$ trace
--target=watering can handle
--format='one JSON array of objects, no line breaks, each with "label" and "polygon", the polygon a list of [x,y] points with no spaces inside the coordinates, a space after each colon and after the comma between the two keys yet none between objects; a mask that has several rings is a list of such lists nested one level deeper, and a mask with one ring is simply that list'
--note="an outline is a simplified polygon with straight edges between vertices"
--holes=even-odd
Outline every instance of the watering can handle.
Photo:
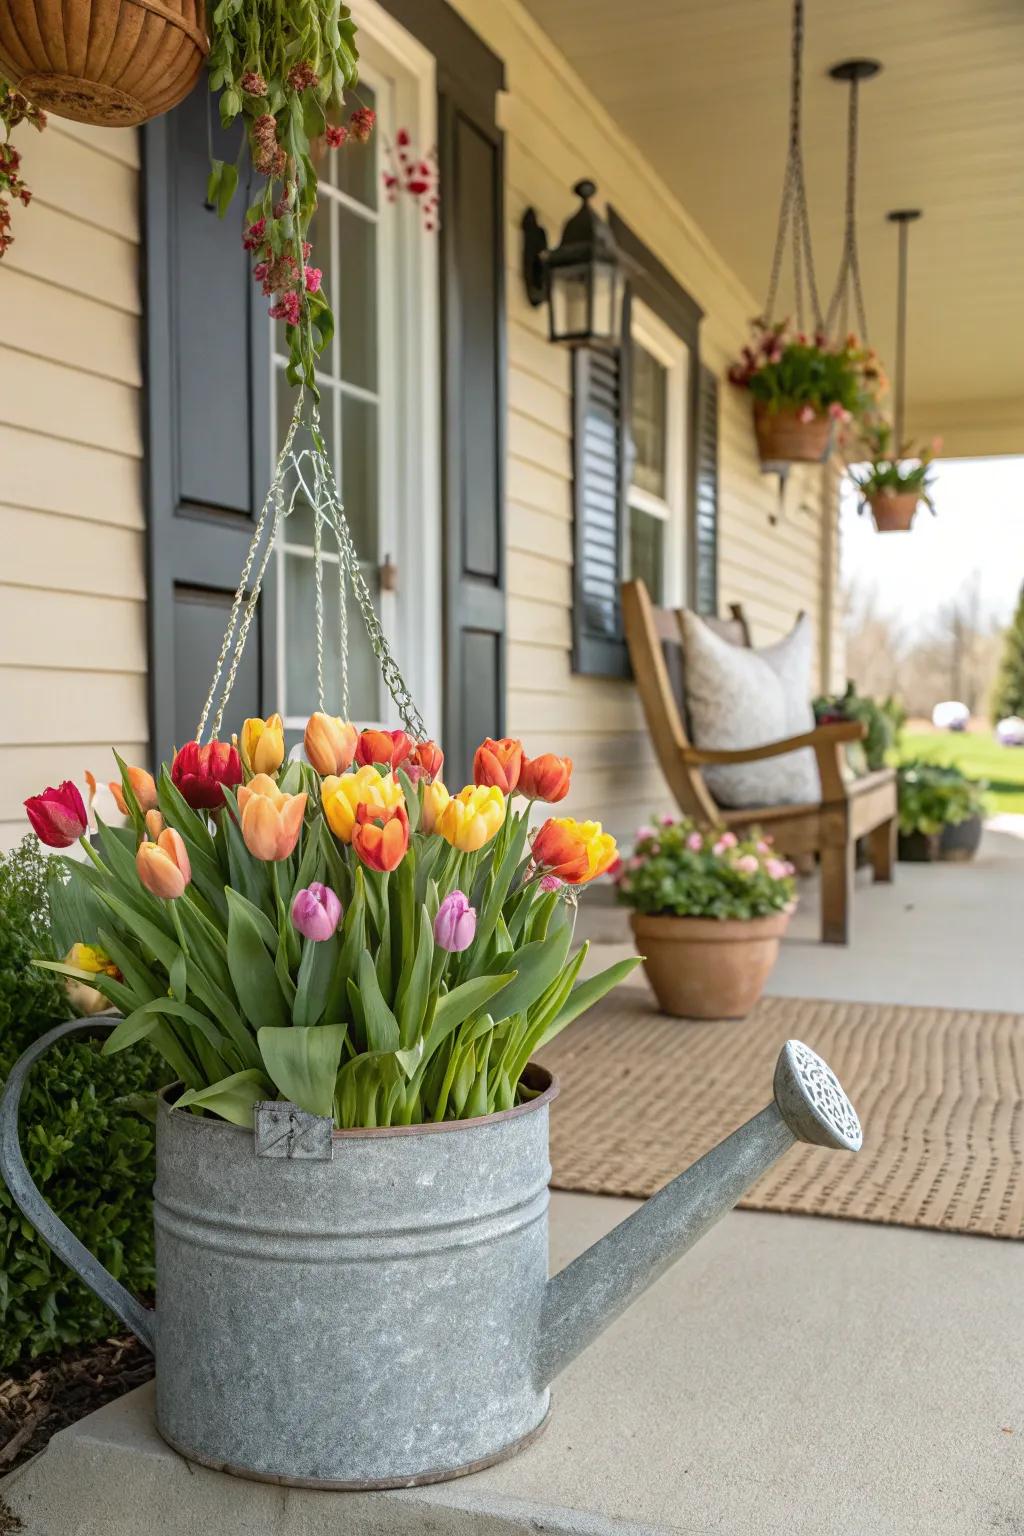
[{"label": "watering can handle", "polygon": [[8,1078],[0,1103],[0,1173],[16,1204],[54,1253],[63,1260],[153,1353],[156,1316],[125,1289],[86,1248],[46,1203],[31,1177],[24,1160],[18,1137],[18,1117],[23,1086],[34,1063],[53,1045],[74,1034],[105,1032],[114,1028],[118,1019],[96,1017],[67,1021],[39,1038],[17,1060]]}]

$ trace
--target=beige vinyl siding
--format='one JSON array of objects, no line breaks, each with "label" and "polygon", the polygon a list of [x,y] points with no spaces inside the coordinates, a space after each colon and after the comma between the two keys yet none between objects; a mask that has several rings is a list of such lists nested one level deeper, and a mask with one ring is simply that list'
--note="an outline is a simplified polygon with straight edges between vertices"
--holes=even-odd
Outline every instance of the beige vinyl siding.
[{"label": "beige vinyl siding", "polygon": [[[516,0],[453,0],[455,8],[506,63],[507,90],[499,111],[506,138],[508,397],[507,521],[509,658],[508,730],[523,737],[529,751],[556,750],[573,755],[576,766],[572,794],[560,810],[601,819],[620,835],[669,802],[651,750],[635,690],[629,683],[575,676],[570,668],[572,577],[571,389],[569,353],[547,341],[547,311],[530,309],[521,278],[521,219],[532,204],[554,243],[575,203],[570,188],[584,174],[599,183],[598,203],[610,203],[703,308],[702,357],[721,377],[744,339],[757,304],[631,144],[622,124],[612,120]],[[720,391],[720,601],[742,601],[759,644],[785,634],[801,608],[819,625],[824,561],[821,509],[823,474],[817,467],[792,473],[780,503],[778,479],[760,474],[747,398],[723,382]]]},{"label": "beige vinyl siding", "polygon": [[113,776],[112,743],[131,761],[147,761],[145,576],[142,459],[138,137],[134,131],[98,130],[52,118],[44,133],[19,129],[24,174],[35,195],[29,208],[13,210],[14,243],[0,264],[0,668],[0,848],[14,844],[26,828],[21,802],[28,794],[69,777],[81,786],[87,767],[102,781]]}]

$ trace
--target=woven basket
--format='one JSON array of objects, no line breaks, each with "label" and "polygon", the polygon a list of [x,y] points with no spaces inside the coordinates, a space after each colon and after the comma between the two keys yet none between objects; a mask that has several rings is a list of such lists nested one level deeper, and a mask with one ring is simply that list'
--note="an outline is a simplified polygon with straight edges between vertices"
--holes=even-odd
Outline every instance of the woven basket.
[{"label": "woven basket", "polygon": [[878,491],[867,498],[878,532],[910,531],[920,498],[916,491],[904,492]]},{"label": "woven basket", "polygon": [[817,415],[807,422],[800,420],[800,408],[786,407],[773,410],[766,401],[754,400],[754,422],[761,462],[765,464],[786,462],[809,463],[823,463],[827,457],[830,447],[832,420],[827,414]]},{"label": "woven basket", "polygon": [[203,0],[0,0],[0,72],[37,106],[64,118],[108,127],[137,125],[166,111],[182,100],[195,84],[208,51]]}]

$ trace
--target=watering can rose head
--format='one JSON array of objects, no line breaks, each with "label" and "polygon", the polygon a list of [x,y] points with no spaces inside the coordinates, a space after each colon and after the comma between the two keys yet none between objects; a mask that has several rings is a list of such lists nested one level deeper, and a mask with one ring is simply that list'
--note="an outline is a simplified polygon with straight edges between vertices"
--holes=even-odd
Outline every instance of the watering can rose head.
[{"label": "watering can rose head", "polygon": [[241,784],[243,776],[242,762],[237,749],[230,743],[213,740],[203,746],[194,741],[188,743],[175,754],[171,767],[171,779],[189,805],[196,810],[219,809],[224,805],[223,786],[231,788]]}]

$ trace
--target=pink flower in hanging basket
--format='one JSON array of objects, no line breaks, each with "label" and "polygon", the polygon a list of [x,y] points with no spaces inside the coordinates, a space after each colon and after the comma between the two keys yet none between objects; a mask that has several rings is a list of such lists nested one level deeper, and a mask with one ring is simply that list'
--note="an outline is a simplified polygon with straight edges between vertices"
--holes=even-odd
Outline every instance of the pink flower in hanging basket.
[{"label": "pink flower in hanging basket", "polygon": [[376,120],[376,114],[371,108],[363,107],[356,110],[350,117],[348,127],[353,136],[361,143],[367,143],[373,131]]},{"label": "pink flower in hanging basket", "polygon": [[265,97],[268,93],[267,81],[257,71],[247,71],[242,76],[240,81],[241,89],[245,94],[256,97]]},{"label": "pink flower in hanging basket", "polygon": [[304,271],[305,286],[308,293],[317,293],[321,290],[322,274],[322,269],[306,266]]},{"label": "pink flower in hanging basket", "polygon": [[266,220],[264,216],[257,220],[244,231],[242,242],[244,249],[251,252],[259,249],[266,236]]},{"label": "pink flower in hanging basket", "polygon": [[809,424],[816,419],[816,413],[814,409],[811,405],[807,404],[800,409],[798,417],[799,421],[804,424]]},{"label": "pink flower in hanging basket", "polygon": [[290,70],[287,77],[287,83],[297,92],[316,87],[319,83],[319,76],[309,61],[302,61]]},{"label": "pink flower in hanging basket", "polygon": [[337,125],[329,124],[326,128],[324,137],[328,148],[335,149],[342,147],[346,143],[348,136],[348,129],[343,125]]},{"label": "pink flower in hanging basket", "polygon": [[301,309],[301,302],[298,292],[290,291],[282,296],[276,303],[271,306],[268,312],[271,318],[284,320],[287,324],[295,326],[299,324]]}]

